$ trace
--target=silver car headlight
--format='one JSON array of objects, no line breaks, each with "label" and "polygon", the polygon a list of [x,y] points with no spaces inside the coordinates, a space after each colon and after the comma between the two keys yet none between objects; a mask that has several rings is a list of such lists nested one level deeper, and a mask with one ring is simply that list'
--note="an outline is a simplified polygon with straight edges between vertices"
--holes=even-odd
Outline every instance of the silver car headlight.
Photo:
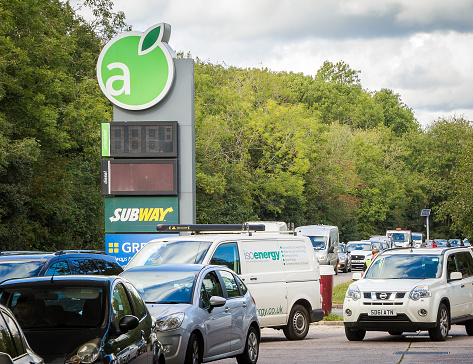
[{"label": "silver car headlight", "polygon": [[98,359],[99,355],[99,349],[98,345],[94,342],[89,342],[79,347],[76,354],[70,358],[68,362],[71,363],[92,363],[96,361]]},{"label": "silver car headlight", "polygon": [[354,285],[350,285],[347,290],[346,295],[347,298],[351,298],[355,301],[361,298],[361,292],[358,287],[359,286]]},{"label": "silver car headlight", "polygon": [[431,291],[429,286],[425,285],[419,285],[421,286],[417,286],[413,289],[411,291],[409,295],[409,298],[415,301],[419,300],[421,298],[427,298],[431,296]]},{"label": "silver car headlight", "polygon": [[156,319],[156,324],[157,330],[162,331],[166,331],[176,329],[180,327],[183,321],[184,317],[184,313],[177,313],[161,318]]},{"label": "silver car headlight", "polygon": [[326,259],[326,255],[322,253],[320,254],[318,254],[317,257],[318,259],[323,261],[324,260]]}]

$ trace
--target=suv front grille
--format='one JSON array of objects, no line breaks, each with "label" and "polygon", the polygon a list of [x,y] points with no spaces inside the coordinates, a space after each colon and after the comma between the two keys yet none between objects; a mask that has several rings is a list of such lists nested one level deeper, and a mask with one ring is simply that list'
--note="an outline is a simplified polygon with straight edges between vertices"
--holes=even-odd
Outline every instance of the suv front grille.
[{"label": "suv front grille", "polygon": [[365,260],[365,256],[363,255],[352,255],[351,258],[352,256],[352,260]]},{"label": "suv front grille", "polygon": [[389,291],[387,292],[363,292],[363,298],[366,300],[371,300],[371,302],[364,301],[364,305],[402,305],[402,302],[398,301],[401,300],[405,297],[406,292],[393,292]]}]

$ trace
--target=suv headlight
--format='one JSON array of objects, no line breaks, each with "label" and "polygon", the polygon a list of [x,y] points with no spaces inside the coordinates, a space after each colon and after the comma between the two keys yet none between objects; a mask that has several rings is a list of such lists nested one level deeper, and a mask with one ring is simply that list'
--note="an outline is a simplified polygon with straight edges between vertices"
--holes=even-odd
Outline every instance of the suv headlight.
[{"label": "suv headlight", "polygon": [[361,292],[358,287],[359,286],[354,285],[350,285],[347,290],[346,295],[347,298],[351,298],[355,301],[361,298]]},{"label": "suv headlight", "polygon": [[172,315],[157,319],[156,322],[156,327],[158,331],[166,331],[176,329],[180,327],[183,321],[184,317],[184,313],[178,313]]},{"label": "suv headlight", "polygon": [[409,295],[409,298],[415,301],[419,300],[421,298],[427,298],[431,296],[431,291],[429,286],[425,285],[420,285],[422,286],[417,286],[413,289],[411,291]]}]

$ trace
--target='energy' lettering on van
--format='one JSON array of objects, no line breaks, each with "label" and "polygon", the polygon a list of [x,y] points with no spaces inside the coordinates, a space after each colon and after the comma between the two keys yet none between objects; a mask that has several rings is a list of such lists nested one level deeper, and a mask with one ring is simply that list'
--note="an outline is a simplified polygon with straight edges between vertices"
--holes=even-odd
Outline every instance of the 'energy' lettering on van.
[{"label": "'energy' lettering on van", "polygon": [[119,208],[115,209],[114,216],[109,218],[111,222],[115,222],[120,221],[124,222],[129,221],[164,221],[166,214],[174,211],[172,207],[166,209],[160,208],[123,208],[125,209]]},{"label": "'energy' lettering on van", "polygon": [[244,251],[244,255],[246,260],[261,260],[266,259],[279,260],[280,253],[279,251],[259,252],[248,252]]}]

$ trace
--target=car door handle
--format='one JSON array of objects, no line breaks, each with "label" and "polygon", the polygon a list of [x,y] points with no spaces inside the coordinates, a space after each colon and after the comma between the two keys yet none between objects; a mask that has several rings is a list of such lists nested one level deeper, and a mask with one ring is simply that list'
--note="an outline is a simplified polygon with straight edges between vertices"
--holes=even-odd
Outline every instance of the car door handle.
[{"label": "car door handle", "polygon": [[250,280],[257,280],[257,277],[251,277]]},{"label": "car door handle", "polygon": [[229,308],[227,307],[225,307],[224,311],[227,312],[229,312]]},{"label": "car door handle", "polygon": [[242,307],[246,308],[248,306],[246,305],[248,304],[244,303],[243,302]]},{"label": "car door handle", "polygon": [[464,288],[466,286],[463,284],[462,283],[461,288]]}]

